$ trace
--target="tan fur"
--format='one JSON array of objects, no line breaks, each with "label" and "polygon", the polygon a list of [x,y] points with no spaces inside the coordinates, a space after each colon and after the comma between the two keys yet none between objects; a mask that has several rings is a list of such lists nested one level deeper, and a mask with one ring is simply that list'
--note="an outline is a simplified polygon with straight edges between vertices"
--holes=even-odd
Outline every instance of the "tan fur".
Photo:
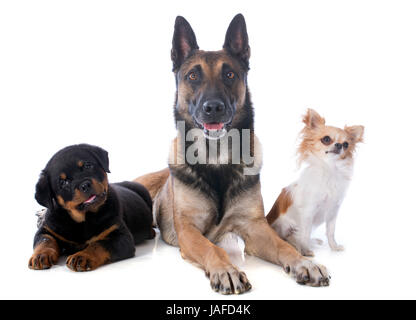
[{"label": "tan fur", "polygon": [[[305,126],[301,132],[301,142],[298,149],[300,163],[305,161],[306,165],[298,180],[288,187],[283,189],[267,217],[269,224],[273,226],[280,236],[288,241],[304,255],[311,256],[315,255],[311,249],[311,235],[312,229],[326,222],[328,242],[332,250],[342,250],[342,246],[337,245],[334,237],[336,217],[352,176],[353,162],[353,156],[357,143],[362,142],[364,126],[350,126],[343,129],[325,125],[325,119],[312,109],[308,109],[303,119]],[[278,220],[279,216],[288,211],[284,218]],[[290,207],[295,203],[294,208]]]},{"label": "tan fur", "polygon": [[[226,182],[228,188],[221,196],[221,209],[216,196],[205,194],[204,182],[199,180],[205,178],[185,164],[183,140],[178,129],[178,136],[173,142],[169,156],[169,167],[171,174],[154,173],[134,180],[150,187],[153,200],[153,213],[161,232],[162,238],[170,244],[179,246],[182,257],[203,268],[210,279],[212,288],[224,294],[241,293],[250,290],[251,286],[245,274],[232,264],[226,252],[214,243],[230,232],[240,235],[246,243],[247,252],[291,270],[298,278],[299,282],[312,285],[324,285],[329,281],[325,270],[304,259],[294,248],[280,238],[269,225],[265,217],[260,185],[257,179],[262,165],[261,147],[250,123],[251,149],[255,164],[248,166],[242,161],[237,164],[229,164],[233,179]],[[174,109],[189,125],[195,122],[189,111],[190,102],[196,100],[202,93],[225,92],[235,101],[235,112],[230,127],[235,128],[234,124],[239,124],[242,119],[246,119],[247,113],[243,108],[247,100],[246,68],[242,65],[247,62],[250,54],[246,33],[244,18],[240,14],[234,18],[227,32],[223,51],[199,51],[192,29],[182,17],[177,17],[172,52],[175,76],[177,80],[177,93]],[[223,65],[228,64],[235,74],[232,87],[224,84]],[[197,83],[192,83],[197,77],[187,77],[196,68],[202,68],[203,79]],[[179,67],[177,63],[177,47],[182,48],[187,55]],[[219,164],[206,161],[211,166],[224,165],[225,161]],[[188,55],[190,48],[189,44],[193,44],[192,55]],[[188,41],[180,42],[179,37],[189,38]],[[197,143],[206,144],[205,139],[198,139]],[[192,183],[193,179],[197,182],[198,188]],[[187,150],[192,152],[196,149],[191,148]],[[236,58],[234,54],[238,54],[240,59]]]},{"label": "tan fur", "polygon": [[[182,66],[180,70],[180,77],[184,77],[193,68],[197,65],[200,65],[203,71],[204,77],[206,78],[196,94],[200,91],[204,91],[208,88],[222,87],[222,67],[224,63],[227,64],[237,72],[241,67],[235,60],[230,58],[224,50],[214,51],[209,51],[197,50]],[[179,83],[178,92],[178,104],[182,110],[181,115],[186,118],[191,118],[186,110],[187,101],[189,101],[193,93],[189,83],[185,81]],[[237,108],[241,108],[243,105],[246,98],[246,86],[243,79],[238,79],[238,84],[235,88],[235,96],[238,97]],[[239,115],[237,111],[235,120],[239,120]]]},{"label": "tan fur", "polygon": [[52,236],[48,235],[43,235],[43,240],[38,244],[34,250],[33,254],[29,261],[29,268],[37,270],[47,269],[58,262],[60,252],[59,247],[56,241]]},{"label": "tan fur", "polygon": [[[214,244],[228,232],[233,232],[242,237],[245,242],[247,253],[285,267],[299,277],[310,272],[310,285],[320,285],[319,275],[326,274],[325,268],[318,269],[315,265],[306,261],[291,245],[281,239],[268,223],[264,215],[264,210],[260,184],[248,190],[233,200],[225,210],[224,217],[219,225],[215,224],[216,211],[214,202],[198,190],[193,189],[171,176],[166,181],[166,176],[156,172],[134,180],[141,182],[151,181],[152,186],[161,186],[158,192],[153,188],[154,200],[154,212],[163,240],[172,245],[179,246],[182,257],[199,266],[210,276],[211,283],[215,283],[215,279],[229,273],[235,278],[244,279],[238,292],[244,292],[251,287],[244,273],[231,263],[228,256],[224,250]],[[261,166],[261,152],[258,151],[255,158],[255,165]],[[172,146],[171,150],[175,154],[176,147]],[[262,150],[259,147],[253,150]],[[257,137],[254,141],[258,143]]]},{"label": "tan fur", "polygon": [[151,196],[152,199],[154,199],[157,193],[161,188],[163,185],[167,180],[169,176],[169,170],[170,169],[166,168],[165,169],[136,178],[134,181],[141,184],[145,186],[145,187],[149,192]]},{"label": "tan fur", "polygon": [[282,214],[286,213],[288,208],[292,205],[293,201],[293,199],[291,195],[289,190],[287,188],[283,188],[279,196],[267,216],[267,220],[270,225]]},{"label": "tan fur", "polygon": [[[362,139],[364,130],[364,126],[353,126],[349,127],[345,126],[344,130],[340,128],[325,125],[325,119],[319,115],[314,109],[308,109],[303,119],[305,125],[300,134],[301,141],[298,148],[299,162],[306,160],[310,154],[315,154],[321,157],[326,151],[330,151],[335,143],[341,143],[348,142],[349,146],[342,156],[343,159],[350,158],[353,156],[356,146],[356,144],[363,141]],[[323,144],[320,139],[328,135],[331,139],[331,143],[327,145]]]},{"label": "tan fur", "polygon": [[358,143],[363,142],[364,126],[358,125],[354,126],[346,126],[345,125],[344,130],[347,134],[347,140],[345,141],[348,141],[350,145],[347,152],[344,157],[346,158],[348,157],[352,157],[355,151],[357,142]]},{"label": "tan fur", "polygon": [[72,255],[68,256],[66,263],[69,268],[74,271],[87,271],[94,270],[110,261],[110,254],[103,246],[96,242],[92,242],[92,243],[88,245],[85,249],[76,253]]},{"label": "tan fur", "polygon": [[98,235],[93,237],[85,242],[87,243],[85,244],[90,244],[97,241],[104,240],[106,239],[108,235],[119,227],[117,224],[115,224],[105,230]]},{"label": "tan fur", "polygon": [[[86,194],[82,193],[80,190],[76,189],[73,197],[71,201],[65,201],[62,197],[58,195],[57,198],[59,204],[68,211],[72,219],[78,223],[85,222],[85,216],[86,212],[78,210],[77,208],[79,205],[87,200]],[[100,194],[104,192],[108,193],[108,181],[106,176],[102,183],[92,178],[92,186],[95,194]],[[89,208],[89,211],[94,212],[98,211],[99,207],[104,203],[106,199],[102,198],[103,199],[97,201],[94,205]]]},{"label": "tan fur", "polygon": [[87,199],[84,194],[79,191],[80,190],[75,190],[75,193],[72,201],[67,201],[66,203],[62,197],[58,195],[57,198],[59,204],[67,210],[73,220],[79,223],[85,221],[85,212],[80,211],[76,209],[77,206],[83,202],[87,200]]},{"label": "tan fur", "polygon": [[73,241],[68,240],[62,236],[56,233],[56,232],[46,225],[44,225],[43,228],[53,235],[56,238],[61,241],[74,245],[79,246],[77,245],[81,245],[80,244]]}]

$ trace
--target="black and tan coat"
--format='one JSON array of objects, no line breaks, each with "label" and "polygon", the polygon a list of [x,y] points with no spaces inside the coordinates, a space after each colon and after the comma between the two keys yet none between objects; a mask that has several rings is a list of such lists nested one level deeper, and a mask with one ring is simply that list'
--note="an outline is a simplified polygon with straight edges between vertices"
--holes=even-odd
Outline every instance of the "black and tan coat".
[{"label": "black and tan coat", "polygon": [[[329,285],[329,277],[324,267],[317,265],[303,257],[289,244],[281,240],[265,219],[259,174],[262,163],[262,155],[260,143],[254,134],[253,110],[247,85],[247,74],[249,67],[250,48],[243,15],[237,15],[232,21],[227,32],[223,49],[215,52],[199,50],[194,33],[188,22],[182,16],[176,19],[172,53],[177,90],[174,110],[175,120],[184,122],[184,131],[178,130],[178,135],[172,143],[169,159],[169,168],[140,177],[135,180],[147,187],[154,201],[154,218],[161,232],[162,238],[168,243],[179,247],[183,257],[204,269],[210,280],[213,290],[226,294],[247,292],[252,287],[245,274],[232,264],[226,252],[214,244],[230,231],[238,235],[245,241],[246,252],[281,266],[294,275],[299,283],[315,286]],[[189,142],[184,137],[189,131],[198,128],[206,133],[212,127],[221,128],[225,131],[237,130],[243,136],[243,130],[249,130],[250,142],[239,139],[240,151],[247,142],[253,162],[248,164],[242,159],[237,163],[219,161],[223,164],[191,164],[185,156],[189,148],[197,146],[201,147],[205,144],[209,152],[211,139],[200,139]],[[247,168],[251,168],[251,174],[244,174]],[[220,143],[222,138],[218,138],[213,144]]]}]

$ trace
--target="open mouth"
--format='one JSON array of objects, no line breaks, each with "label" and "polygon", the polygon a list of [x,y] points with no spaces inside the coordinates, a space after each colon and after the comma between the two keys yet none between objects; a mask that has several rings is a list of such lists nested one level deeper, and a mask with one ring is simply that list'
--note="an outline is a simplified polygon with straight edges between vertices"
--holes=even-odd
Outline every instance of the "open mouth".
[{"label": "open mouth", "polygon": [[93,195],[85,201],[83,203],[84,205],[88,205],[94,203],[96,201],[97,197],[97,195]]},{"label": "open mouth", "polygon": [[100,194],[94,194],[92,195],[86,200],[79,205],[79,209],[81,210],[85,210],[85,209],[98,203],[102,201],[99,201],[104,198],[106,194],[106,192],[104,192]]},{"label": "open mouth", "polygon": [[218,139],[222,137],[226,134],[226,130],[224,124],[225,123],[204,123],[203,126],[204,130],[204,134],[205,138],[210,139]]}]

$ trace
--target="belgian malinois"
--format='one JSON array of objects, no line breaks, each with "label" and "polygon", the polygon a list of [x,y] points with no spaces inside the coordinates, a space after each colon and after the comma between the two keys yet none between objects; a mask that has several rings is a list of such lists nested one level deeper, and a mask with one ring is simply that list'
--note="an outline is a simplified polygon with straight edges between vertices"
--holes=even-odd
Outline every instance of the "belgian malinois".
[{"label": "belgian malinois", "polygon": [[[268,225],[264,212],[259,173],[262,162],[261,146],[254,133],[254,113],[247,85],[250,51],[244,16],[237,14],[229,25],[222,51],[207,51],[199,50],[195,35],[189,23],[182,16],[176,18],[171,55],[177,90],[174,111],[178,134],[172,144],[169,160],[169,168],[135,179],[147,187],[154,201],[154,218],[161,232],[162,239],[172,245],[179,246],[182,257],[202,267],[210,281],[212,289],[223,294],[239,294],[250,290],[251,286],[245,274],[232,264],[226,252],[215,244],[227,233],[235,233],[244,240],[247,253],[284,267],[285,272],[292,274],[298,283],[314,286],[328,286],[330,278],[325,268],[301,256],[291,245],[279,238],[276,232]],[[199,132],[196,139],[188,140],[190,132]],[[232,131],[232,145],[226,145],[225,151],[221,146],[229,140]],[[248,150],[250,162],[244,155],[244,150]],[[217,162],[210,161],[217,156]]]}]

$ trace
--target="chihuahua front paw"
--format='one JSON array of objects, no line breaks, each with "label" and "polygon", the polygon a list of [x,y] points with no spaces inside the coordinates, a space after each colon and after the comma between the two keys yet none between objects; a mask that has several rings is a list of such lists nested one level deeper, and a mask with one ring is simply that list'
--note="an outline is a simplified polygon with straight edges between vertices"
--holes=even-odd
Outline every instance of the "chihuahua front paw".
[{"label": "chihuahua front paw", "polygon": [[318,238],[314,238],[313,240],[312,238],[312,243],[319,246],[323,245],[324,241]]},{"label": "chihuahua front paw", "polygon": [[314,253],[311,249],[307,248],[302,248],[300,251],[303,256],[312,257],[314,257]]},{"label": "chihuahua front paw", "polygon": [[336,244],[332,244],[334,245],[330,245],[330,246],[333,251],[340,252],[345,250],[344,246]]}]

